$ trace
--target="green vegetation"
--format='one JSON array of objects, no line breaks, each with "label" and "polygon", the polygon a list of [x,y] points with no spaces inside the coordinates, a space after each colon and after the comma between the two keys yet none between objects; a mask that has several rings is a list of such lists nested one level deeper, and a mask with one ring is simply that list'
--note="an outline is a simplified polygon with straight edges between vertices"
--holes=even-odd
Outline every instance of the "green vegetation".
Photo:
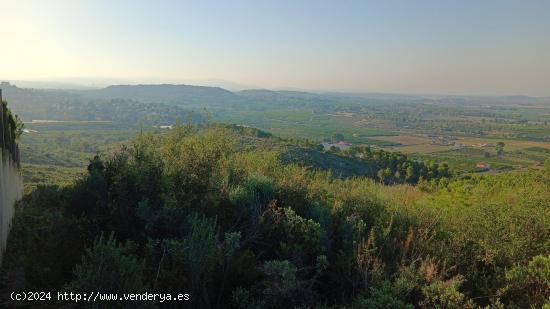
[{"label": "green vegetation", "polygon": [[[190,292],[192,306],[203,308],[484,308],[523,308],[550,305],[548,274],[550,246],[550,223],[547,219],[550,205],[550,173],[546,169],[449,179],[450,173],[443,165],[423,164],[400,154],[355,147],[345,153],[326,153],[310,147],[309,141],[279,139],[259,130],[243,127],[179,125],[167,132],[144,132],[130,143],[109,154],[93,156],[85,173],[69,186],[39,186],[22,201],[15,218],[4,266],[4,275],[10,279],[13,270],[22,269],[26,286],[30,289],[136,292]],[[390,168],[393,183],[404,183],[411,168],[411,178],[429,177],[431,181],[420,181],[418,186],[403,184],[390,186],[366,177],[339,178],[306,164],[302,166],[285,160],[285,153],[302,150],[317,151],[316,156],[360,164]]]},{"label": "green vegetation", "polygon": [[[318,143],[331,140],[337,136],[357,146],[368,146],[389,151],[398,151],[411,156],[441,163],[445,160],[456,173],[468,173],[477,170],[476,165],[481,162],[491,165],[487,171],[522,170],[534,167],[540,167],[550,154],[542,152],[523,153],[529,148],[550,149],[550,98],[514,97],[483,97],[374,94],[312,93],[293,91],[248,90],[237,92],[232,92],[216,87],[202,87],[182,85],[154,85],[114,86],[93,90],[39,90],[23,89],[3,82],[1,86],[14,111],[31,126],[30,120],[49,120],[66,121],[57,124],[59,128],[70,123],[88,121],[104,121],[86,128],[87,132],[101,130],[100,126],[125,130],[142,125],[146,127],[175,124],[178,120],[199,123],[210,121],[239,124],[258,128],[280,137],[289,139],[304,138]],[[499,142],[505,143],[505,147],[496,149]]]},{"label": "green vegetation", "polygon": [[19,139],[23,131],[23,124],[21,120],[17,115],[13,115],[10,109],[8,109],[6,101],[0,101],[0,145],[0,150],[6,150],[9,155],[19,164],[19,149],[16,141]]},{"label": "green vegetation", "polygon": [[[18,205],[1,274],[0,294],[23,283],[27,289],[120,292],[190,293],[190,306],[208,308],[538,308],[550,305],[549,267],[550,251],[550,137],[548,98],[500,97],[419,96],[372,94],[321,94],[290,91],[249,90],[233,93],[220,88],[166,85],[116,86],[95,90],[28,90],[1,83],[11,108],[25,119],[25,131],[20,120],[5,111],[2,124],[12,144],[19,137],[26,195]],[[123,307],[156,306],[152,303],[128,303]]]},{"label": "green vegetation", "polygon": [[409,159],[407,156],[400,153],[384,151],[385,150],[373,150],[369,147],[352,147],[345,151],[348,156],[359,157],[362,162],[369,162],[375,165],[376,174],[371,177],[379,180],[384,184],[407,183],[414,184],[420,181],[424,180],[428,181],[447,178],[451,176],[448,165],[445,163],[440,164],[433,162],[425,162]]},{"label": "green vegetation", "polygon": [[[105,123],[26,123],[26,130],[19,144],[21,150],[22,172],[26,192],[30,192],[39,185],[47,185],[52,184],[65,185],[72,184],[76,179],[78,175],[85,173],[89,158],[99,152],[108,154],[120,149],[133,136],[139,132],[140,127],[130,127]],[[158,130],[152,128],[146,130]]]}]

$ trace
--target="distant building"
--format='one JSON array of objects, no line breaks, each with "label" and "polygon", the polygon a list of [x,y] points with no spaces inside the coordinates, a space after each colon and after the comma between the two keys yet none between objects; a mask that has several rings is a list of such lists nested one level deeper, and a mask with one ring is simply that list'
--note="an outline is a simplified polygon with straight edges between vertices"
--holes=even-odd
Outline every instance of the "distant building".
[{"label": "distant building", "polygon": [[482,162],[478,162],[476,165],[476,169],[479,171],[489,171],[490,169],[490,165],[488,163]]},{"label": "distant building", "polygon": [[340,146],[344,146],[351,147],[352,145],[351,143],[343,141],[339,141],[335,144],[338,144]]},{"label": "distant building", "polygon": [[325,142],[321,143],[321,144],[325,150],[329,150],[333,147],[335,147],[342,151],[347,149],[351,147],[352,145],[351,143],[344,141],[339,141],[335,143],[331,143]]},{"label": "distant building", "polygon": [[173,125],[156,125],[158,126],[153,126],[153,127],[161,129],[171,129],[169,130],[173,129]]}]

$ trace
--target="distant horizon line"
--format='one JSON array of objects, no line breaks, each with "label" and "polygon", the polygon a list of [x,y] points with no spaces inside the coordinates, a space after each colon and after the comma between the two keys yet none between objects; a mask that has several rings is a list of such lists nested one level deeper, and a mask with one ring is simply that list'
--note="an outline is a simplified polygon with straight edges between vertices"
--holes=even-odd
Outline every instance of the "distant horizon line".
[{"label": "distant horizon line", "polygon": [[[383,95],[406,96],[433,96],[456,97],[493,97],[510,98],[519,97],[535,99],[545,99],[550,98],[550,95],[544,95],[538,96],[523,94],[503,94],[459,93],[416,92],[382,91],[372,91],[348,89],[313,89],[293,87],[276,87],[272,88],[257,86],[246,87],[243,83],[242,87],[228,87],[221,84],[214,84],[206,80],[202,85],[198,80],[197,83],[183,81],[181,82],[138,82],[124,81],[120,80],[119,83],[112,81],[114,83],[104,82],[87,82],[83,83],[73,82],[66,80],[41,80],[0,79],[0,83],[8,83],[19,88],[28,89],[59,90],[95,90],[104,89],[113,86],[160,86],[164,85],[206,87],[223,89],[235,93],[242,91],[252,90],[280,92],[285,91],[291,91],[318,94],[366,95]],[[238,83],[221,79],[211,79],[211,81],[222,81],[236,85],[240,85]]]}]

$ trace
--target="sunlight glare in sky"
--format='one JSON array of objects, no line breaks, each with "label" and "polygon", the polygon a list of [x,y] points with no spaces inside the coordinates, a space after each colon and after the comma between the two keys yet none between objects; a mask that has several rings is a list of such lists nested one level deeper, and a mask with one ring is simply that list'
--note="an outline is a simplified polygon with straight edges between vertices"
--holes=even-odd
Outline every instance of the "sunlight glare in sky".
[{"label": "sunlight glare in sky", "polygon": [[147,83],[169,82],[174,83],[218,79],[246,85],[270,88],[287,87],[316,90],[470,94],[507,94],[550,95],[550,2],[544,1],[240,1],[105,1],[33,0],[11,1],[1,0],[0,35],[2,50],[0,57],[0,78],[11,80],[118,80]]}]

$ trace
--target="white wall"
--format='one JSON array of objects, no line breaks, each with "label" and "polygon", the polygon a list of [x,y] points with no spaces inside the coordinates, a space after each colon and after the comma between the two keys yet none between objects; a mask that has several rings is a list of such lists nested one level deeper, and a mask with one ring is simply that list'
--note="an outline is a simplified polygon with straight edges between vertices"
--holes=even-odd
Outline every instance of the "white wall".
[{"label": "white wall", "polygon": [[23,186],[21,173],[16,163],[11,160],[6,152],[0,149],[0,263],[1,265],[2,258],[6,245],[7,237],[9,232],[14,211],[14,203],[22,197]]}]

